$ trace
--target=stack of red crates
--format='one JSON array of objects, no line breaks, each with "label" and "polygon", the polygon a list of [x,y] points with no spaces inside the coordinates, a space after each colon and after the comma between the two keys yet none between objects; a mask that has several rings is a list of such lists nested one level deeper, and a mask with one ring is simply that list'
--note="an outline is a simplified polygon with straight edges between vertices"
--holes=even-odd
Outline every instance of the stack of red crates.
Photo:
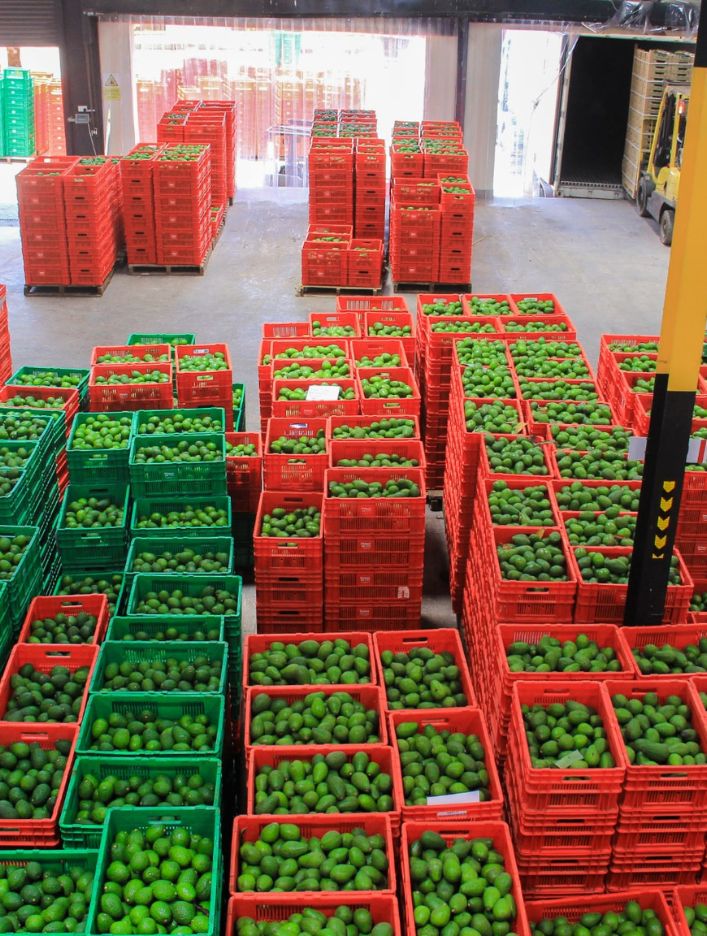
[{"label": "stack of red crates", "polygon": [[52,79],[47,82],[46,103],[47,143],[48,152],[55,155],[65,155],[66,151],[63,93],[60,79]]},{"label": "stack of red crates", "polygon": [[390,210],[390,230],[389,257],[391,276],[394,283],[435,283],[439,281],[439,257],[441,230],[441,213],[438,205],[421,203],[417,198],[396,199],[395,180]]},{"label": "stack of red crates", "polygon": [[220,100],[206,100],[201,102],[201,111],[212,111],[226,114],[226,193],[231,205],[236,193],[236,178],[235,174],[237,137],[236,110],[236,105],[234,101]]},{"label": "stack of red crates", "polygon": [[13,372],[9,326],[9,316],[6,298],[6,286],[0,283],[0,385],[5,384]]},{"label": "stack of red crates", "polygon": [[423,176],[429,178],[437,178],[440,174],[445,175],[464,176],[468,175],[468,153],[464,147],[461,127],[459,123],[450,121],[422,121],[420,135],[421,148],[423,153]]},{"label": "stack of red crates", "polygon": [[[678,772],[671,766],[643,766],[627,761],[625,782],[608,881],[608,890],[621,890],[642,886],[668,887],[695,883],[702,870],[707,822],[707,765],[682,765]],[[707,720],[696,682],[667,675],[638,677],[635,681],[611,681],[606,684],[609,696],[621,695],[641,701],[647,693],[655,693],[662,705],[669,696],[678,697],[690,710],[691,726],[697,733],[700,749],[707,752]],[[705,688],[704,677],[699,677],[701,688]]]},{"label": "stack of red crates", "polygon": [[[183,345],[175,347],[176,354],[175,369],[177,406],[187,408],[210,407],[224,408],[225,412],[227,432],[233,431],[233,372],[229,348],[223,343]],[[208,358],[202,369],[194,369],[193,362],[202,357],[222,353],[227,367],[219,370],[209,370]]]},{"label": "stack of red crates", "polygon": [[122,214],[128,264],[158,264],[155,234],[155,217],[153,189],[155,158],[163,149],[161,145],[153,143],[140,143],[120,160],[120,174],[122,201]]},{"label": "stack of red crates", "polygon": [[354,237],[359,238],[384,240],[385,227],[386,177],[386,162],[385,145],[383,140],[361,137],[356,140],[355,161],[355,198]]},{"label": "stack of red crates", "polygon": [[348,262],[352,241],[353,226],[341,224],[326,224],[324,225],[310,225],[302,248],[301,271],[303,286],[339,286],[348,284]]},{"label": "stack of red crates", "polygon": [[[423,470],[416,468],[358,468],[336,467],[328,470],[325,477],[324,517],[325,593],[325,621],[327,630],[340,631],[355,629],[371,631],[419,627],[422,599],[426,495]],[[420,494],[415,497],[366,499],[334,497],[330,486],[359,480],[384,483],[402,478],[409,479],[417,485]],[[366,451],[374,445],[381,451],[390,442],[365,439]]]},{"label": "stack of red crates", "polygon": [[64,178],[78,162],[77,157],[37,157],[16,176],[20,228],[26,285],[67,285],[71,282],[67,239],[64,200]]},{"label": "stack of red crates", "polygon": [[77,285],[102,285],[112,270],[120,248],[121,225],[117,186],[117,165],[110,157],[95,157],[87,160],[81,160],[63,177],[67,236],[71,283]]},{"label": "stack of red crates", "polygon": [[[527,897],[552,899],[579,892],[589,894],[603,892],[612,852],[612,839],[615,831],[627,762],[606,684],[598,682],[562,680],[559,676],[554,680],[514,683],[504,776],[516,857],[524,893]],[[601,719],[614,766],[572,769],[572,757],[552,768],[537,768],[532,765],[522,706],[546,709],[556,703],[566,705],[570,700],[594,709]]]},{"label": "stack of red crates", "polygon": [[210,149],[208,145],[192,144],[175,144],[166,146],[155,156],[154,173],[155,234],[157,264],[198,266],[202,264],[210,248],[212,237],[210,217],[211,199],[211,178]]},{"label": "stack of red crates", "polygon": [[475,195],[468,176],[451,176],[439,175],[440,190],[441,226],[439,281],[446,283],[469,283],[471,279],[472,249]]},{"label": "stack of red crates", "polygon": [[311,142],[308,158],[309,174],[309,225],[326,224],[354,226],[354,139],[322,138],[314,137]]},{"label": "stack of red crates", "polygon": [[415,333],[416,335],[415,323],[403,296],[390,296],[349,295],[338,296],[336,306],[337,312],[356,312],[360,320],[361,338],[392,338],[401,341],[409,366],[414,367],[416,348]]},{"label": "stack of red crates", "polygon": [[647,407],[644,402],[652,396],[652,391],[640,391],[641,385],[646,382],[650,383],[654,377],[657,363],[658,336],[614,335],[602,335],[600,341],[600,351],[597,372],[597,381],[606,399],[612,404],[618,420],[622,425],[634,425],[636,429],[646,435],[648,427]]},{"label": "stack of red crates", "polygon": [[322,631],[324,602],[323,539],[321,525],[318,537],[279,537],[263,535],[263,518],[277,509],[284,509],[290,512],[315,508],[321,518],[323,497],[321,492],[265,491],[261,497],[254,528],[254,560],[258,632],[263,633],[302,633]]}]

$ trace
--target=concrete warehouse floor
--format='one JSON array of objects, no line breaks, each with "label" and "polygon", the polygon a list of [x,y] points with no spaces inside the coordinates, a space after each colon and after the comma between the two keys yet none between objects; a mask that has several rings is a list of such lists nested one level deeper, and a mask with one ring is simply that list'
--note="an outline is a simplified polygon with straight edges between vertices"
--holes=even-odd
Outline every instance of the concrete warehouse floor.
[{"label": "concrete warehouse floor", "polygon": [[[309,311],[334,310],[336,297],[322,293],[299,298],[294,294],[300,278],[300,246],[307,224],[306,191],[241,190],[204,277],[130,276],[118,270],[103,297],[24,297],[19,229],[6,221],[0,228],[0,282],[7,284],[14,365],[87,366],[93,345],[123,343],[133,331],[194,331],[200,341],[227,341],[231,347],[235,378],[246,384],[248,428],[259,427],[256,364],[263,322],[303,320]],[[629,202],[565,199],[477,203],[473,267],[474,292],[554,292],[576,324],[579,338],[592,362],[596,363],[600,333],[658,333],[670,251],[661,245],[652,223],[639,218]],[[447,562],[442,513],[429,513],[423,623],[445,625],[454,623],[447,587]],[[255,629],[254,588],[248,587],[244,599],[244,632]],[[415,309],[415,294],[407,294],[410,308]]]}]

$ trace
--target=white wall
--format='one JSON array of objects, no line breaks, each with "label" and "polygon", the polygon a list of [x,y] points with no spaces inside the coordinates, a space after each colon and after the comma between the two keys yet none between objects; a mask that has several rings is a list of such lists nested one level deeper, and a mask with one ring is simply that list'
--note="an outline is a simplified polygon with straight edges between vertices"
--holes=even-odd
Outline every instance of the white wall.
[{"label": "white wall", "polygon": [[466,95],[464,122],[464,140],[469,153],[469,175],[478,195],[487,196],[493,193],[494,162],[496,142],[498,98],[501,61],[503,27],[499,25],[470,23],[469,27]]},{"label": "white wall", "polygon": [[424,120],[455,120],[457,68],[457,36],[427,36],[426,81],[424,107]]},{"label": "white wall", "polygon": [[130,23],[100,21],[99,26],[99,49],[101,70],[105,152],[109,154],[125,154],[135,145],[136,109],[136,94],[132,79],[132,28]]}]

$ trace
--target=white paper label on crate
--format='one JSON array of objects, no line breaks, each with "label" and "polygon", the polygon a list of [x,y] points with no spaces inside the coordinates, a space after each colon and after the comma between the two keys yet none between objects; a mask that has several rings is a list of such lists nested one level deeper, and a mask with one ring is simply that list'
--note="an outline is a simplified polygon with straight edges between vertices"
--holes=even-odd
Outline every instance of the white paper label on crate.
[{"label": "white paper label on crate", "polygon": [[467,791],[469,792],[426,797],[426,803],[430,806],[451,806],[468,804],[480,802],[480,790]]},{"label": "white paper label on crate", "polygon": [[576,763],[584,759],[583,755],[578,749],[567,753],[556,761],[556,766],[561,769],[571,768]]},{"label": "white paper label on crate", "polygon": [[[686,463],[699,464],[707,461],[707,440],[697,437],[691,437],[689,442],[688,451],[686,457]],[[628,452],[628,459],[635,461],[644,461],[646,451],[647,437],[630,437]]]},{"label": "white paper label on crate", "polygon": [[306,400],[311,401],[334,401],[339,400],[341,389],[339,386],[314,385],[309,387],[307,391]]}]

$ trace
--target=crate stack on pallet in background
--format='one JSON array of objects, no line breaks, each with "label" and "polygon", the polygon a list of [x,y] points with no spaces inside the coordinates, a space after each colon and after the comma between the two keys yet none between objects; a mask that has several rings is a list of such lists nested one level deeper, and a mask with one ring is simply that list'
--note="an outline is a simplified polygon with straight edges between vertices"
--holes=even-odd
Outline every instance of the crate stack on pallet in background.
[{"label": "crate stack on pallet in background", "polygon": [[6,383],[13,371],[12,362],[11,341],[9,327],[9,314],[6,293],[6,286],[0,283],[0,385]]},{"label": "crate stack on pallet in background", "polygon": [[72,285],[102,285],[111,274],[122,247],[121,201],[119,196],[117,163],[111,158],[107,157],[81,158],[77,165],[73,166],[64,177],[64,193],[70,276]]},{"label": "crate stack on pallet in background", "polygon": [[9,157],[29,157],[36,153],[34,82],[29,69],[10,67],[3,69],[0,102],[0,126],[3,136],[2,155]]},{"label": "crate stack on pallet in background", "polygon": [[386,179],[386,154],[384,140],[360,136],[355,143],[354,168],[355,183],[354,200],[354,235],[356,239],[384,241],[385,233]]},{"label": "crate stack on pallet in background", "polygon": [[622,184],[630,198],[636,198],[641,172],[646,168],[664,89],[667,85],[690,85],[694,55],[690,52],[655,49],[646,50],[636,47],[634,54],[627,128],[622,165]]},{"label": "crate stack on pallet in background", "polygon": [[201,266],[204,262],[212,244],[211,210],[211,166],[210,147],[199,144],[167,144],[154,157],[154,202],[156,258],[157,264],[172,266]]},{"label": "crate stack on pallet in background", "polygon": [[66,145],[64,123],[62,86],[60,79],[55,79],[50,73],[33,73],[35,122],[36,151],[37,155],[49,154],[56,156],[66,154]]},{"label": "crate stack on pallet in background", "polygon": [[122,213],[127,259],[128,265],[157,264],[155,229],[155,210],[153,192],[153,180],[156,155],[162,151],[162,146],[154,143],[139,143],[125,156],[121,158],[119,166],[120,170]]}]

